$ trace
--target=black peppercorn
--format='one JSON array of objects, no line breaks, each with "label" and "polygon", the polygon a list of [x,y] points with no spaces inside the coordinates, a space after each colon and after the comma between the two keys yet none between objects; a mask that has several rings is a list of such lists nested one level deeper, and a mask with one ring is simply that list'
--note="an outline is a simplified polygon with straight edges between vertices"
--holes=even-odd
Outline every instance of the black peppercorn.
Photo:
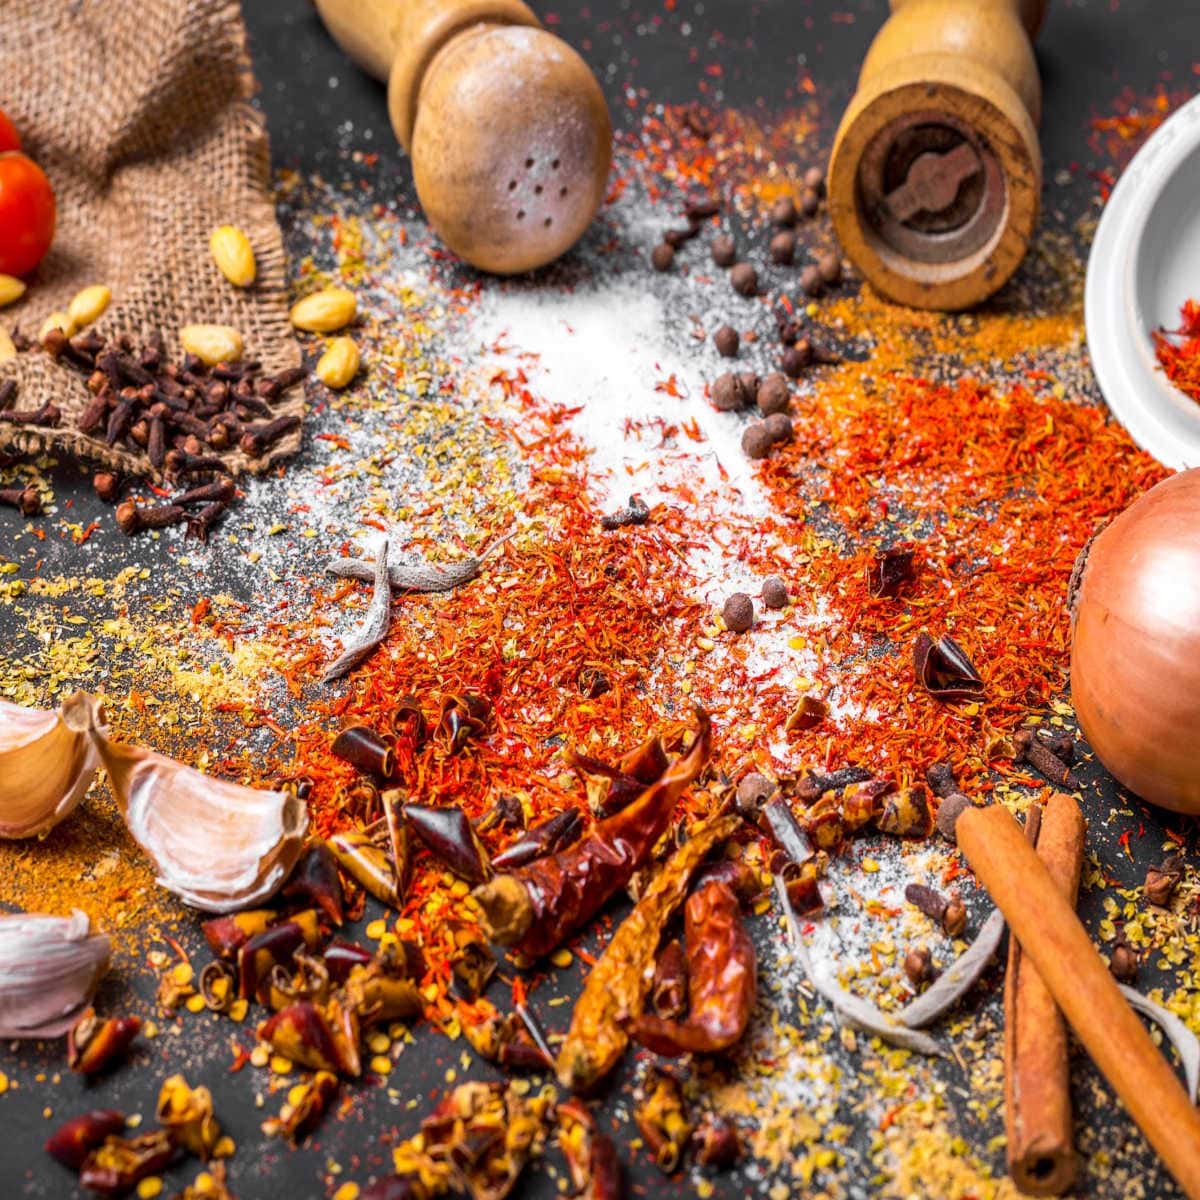
[{"label": "black peppercorn", "polygon": [[673,265],[675,254],[675,248],[666,242],[662,242],[655,246],[651,254],[651,263],[655,270],[662,272],[669,270]]},{"label": "black peppercorn", "polygon": [[731,268],[730,276],[732,285],[735,291],[744,296],[748,297],[756,295],[758,291],[758,282],[756,270],[749,262],[739,262]]},{"label": "black peppercorn", "polygon": [[795,248],[795,236],[792,232],[784,230],[774,236],[771,240],[769,246],[769,256],[774,263],[785,265],[793,263]]},{"label": "black peppercorn", "polygon": [[823,289],[823,280],[817,264],[810,264],[803,269],[800,276],[800,286],[806,294],[814,297],[819,295]]},{"label": "black peppercorn", "polygon": [[720,411],[733,411],[745,407],[750,401],[742,377],[728,371],[714,382],[712,389],[712,399],[715,407]]},{"label": "black peppercorn", "polygon": [[773,414],[787,411],[790,399],[790,394],[787,379],[781,372],[772,372],[763,379],[758,388],[756,398],[759,411],[765,417]]},{"label": "black peppercorn", "polygon": [[772,609],[782,609],[789,603],[789,596],[786,584],[779,576],[772,576],[764,580],[761,591],[761,598],[766,607]]},{"label": "black peppercorn", "polygon": [[713,336],[714,345],[721,355],[728,358],[734,357],[738,354],[740,339],[738,332],[730,325],[726,324],[718,328]]},{"label": "black peppercorn", "polygon": [[789,196],[781,196],[773,204],[770,210],[770,220],[775,226],[789,227],[795,225],[797,218],[797,212],[793,199]]},{"label": "black peppercorn", "polygon": [[762,422],[766,432],[773,442],[780,443],[790,441],[793,436],[793,427],[790,417],[785,413],[773,413]]},{"label": "black peppercorn", "polygon": [[751,597],[744,593],[738,592],[727,597],[722,609],[722,617],[727,628],[732,632],[739,633],[744,632],[750,628],[754,621],[754,609]]},{"label": "black peppercorn", "polygon": [[773,441],[765,427],[765,422],[760,421],[747,426],[743,433],[741,447],[750,459],[763,459],[769,455]]},{"label": "black peppercorn", "polygon": [[726,268],[733,266],[736,261],[736,245],[731,235],[721,235],[713,239],[710,250],[713,262],[719,267]]}]

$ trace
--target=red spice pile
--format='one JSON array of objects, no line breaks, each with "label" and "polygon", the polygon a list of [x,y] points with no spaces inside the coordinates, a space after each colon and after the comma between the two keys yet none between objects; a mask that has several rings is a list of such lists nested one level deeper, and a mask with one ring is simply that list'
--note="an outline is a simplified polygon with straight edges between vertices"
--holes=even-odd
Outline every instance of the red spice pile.
[{"label": "red spice pile", "polygon": [[1180,313],[1180,327],[1174,330],[1153,330],[1152,334],[1157,359],[1168,378],[1178,389],[1195,401],[1200,402],[1200,303],[1190,299],[1183,304]]}]

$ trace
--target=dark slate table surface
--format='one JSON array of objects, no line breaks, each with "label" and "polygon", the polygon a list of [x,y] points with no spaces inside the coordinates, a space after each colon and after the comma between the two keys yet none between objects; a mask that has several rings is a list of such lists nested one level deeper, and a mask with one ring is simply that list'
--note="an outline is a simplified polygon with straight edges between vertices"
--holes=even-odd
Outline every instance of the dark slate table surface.
[{"label": "dark slate table surface", "polygon": [[[828,114],[838,113],[851,93],[864,50],[885,15],[883,0],[852,0],[836,5],[810,0],[682,0],[672,7],[633,0],[595,0],[589,5],[558,8],[556,31],[580,48],[601,77],[617,123],[638,119],[622,101],[630,85],[665,103],[697,99],[700,74],[691,52],[720,30],[723,79],[708,100],[769,110],[784,105],[800,66],[813,75]],[[1185,90],[1193,76],[1191,57],[1200,31],[1200,11],[1190,5],[1136,0],[1053,3],[1037,49],[1046,94],[1041,132],[1047,181],[1070,165],[1072,182],[1054,189],[1053,204],[1071,215],[1087,212],[1096,190],[1086,138],[1088,115],[1107,110],[1122,87],[1143,95],[1166,77]],[[410,174],[390,135],[383,88],[350,67],[327,36],[307,0],[259,0],[244,6],[276,166],[320,173],[335,182],[358,169],[344,152],[354,144],[382,152],[371,176],[374,193],[412,201]],[[263,1111],[253,1105],[253,1086],[228,1086],[228,1048],[220,1039],[193,1048],[187,1059],[191,1081],[213,1086],[221,1120],[239,1145],[229,1170],[233,1192],[242,1199],[325,1196],[347,1177],[365,1182],[385,1161],[379,1134],[392,1127],[410,1134],[463,1048],[431,1033],[407,1049],[391,1082],[420,1103],[413,1109],[364,1093],[345,1120],[327,1122],[316,1142],[290,1153],[260,1135],[258,1122],[280,1103],[276,1096]],[[87,1106],[114,1106],[151,1114],[157,1087],[175,1050],[154,1049],[162,1061],[117,1073],[85,1089],[86,1097],[40,1087],[32,1080],[39,1066],[49,1074],[62,1070],[61,1043],[0,1050],[0,1068],[20,1077],[23,1086],[0,1099],[0,1196],[64,1197],[74,1195],[68,1175],[45,1157],[40,1146],[53,1122],[42,1115],[51,1098],[64,1116]],[[1161,818],[1138,805],[1146,836],[1133,840],[1134,862],[1115,843],[1124,823],[1103,820],[1112,806],[1126,804],[1096,765],[1084,769],[1093,821],[1089,844],[1109,872],[1128,887],[1139,882],[1161,841]],[[59,502],[74,501],[73,520],[103,522],[95,537],[120,542],[107,511],[77,472],[63,467],[54,476]],[[1105,1090],[1076,1079],[1077,1122],[1100,1136],[1109,1125],[1127,1140],[1127,1121]],[[687,1176],[668,1182],[639,1155],[627,1171],[634,1194],[693,1195]],[[1144,1195],[1175,1195],[1173,1187],[1144,1149]],[[70,572],[71,541],[50,539],[44,549],[48,569]],[[749,1195],[752,1184],[737,1173],[715,1178],[717,1196]],[[20,606],[0,610],[0,639],[10,646],[19,636]],[[178,1190],[197,1173],[191,1160],[168,1173],[168,1191]],[[543,1173],[527,1179],[522,1195],[553,1195],[554,1184]],[[0,550],[20,526],[17,514],[0,509]],[[1084,896],[1081,909],[1094,925],[1099,916],[1097,897]],[[1175,819],[1170,826],[1191,838],[1191,822]],[[326,1173],[331,1161],[345,1168],[339,1179]],[[1122,1194],[1097,1184],[1091,1195]],[[865,1172],[853,1192],[869,1193]],[[161,571],[172,570],[163,541]],[[185,1023],[182,1040],[192,1036],[195,1022]],[[994,1167],[1002,1174],[1002,1154],[994,1154]],[[221,581],[236,593],[237,579]]]}]

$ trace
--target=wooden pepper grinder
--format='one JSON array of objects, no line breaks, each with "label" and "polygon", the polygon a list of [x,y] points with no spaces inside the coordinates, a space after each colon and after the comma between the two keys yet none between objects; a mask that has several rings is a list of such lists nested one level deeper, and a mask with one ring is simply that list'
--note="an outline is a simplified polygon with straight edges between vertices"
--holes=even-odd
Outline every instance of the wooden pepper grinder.
[{"label": "wooden pepper grinder", "polygon": [[1041,159],[1036,127],[1040,119],[1041,87],[1032,45],[1049,0],[892,0],[892,13],[867,52],[855,93],[839,127],[829,168],[829,207],[842,248],[877,290],[894,301],[921,308],[959,309],[978,303],[998,289],[1013,273],[1028,248],[1037,220],[1041,183]]},{"label": "wooden pepper grinder", "polygon": [[431,225],[454,252],[481,269],[506,274],[530,270],[556,259],[580,237],[604,198],[611,157],[611,124],[606,104],[594,75],[574,50],[543,28],[522,0],[315,0],[321,16],[334,39],[364,69],[387,83],[390,120],[398,139],[411,158],[417,194]]}]

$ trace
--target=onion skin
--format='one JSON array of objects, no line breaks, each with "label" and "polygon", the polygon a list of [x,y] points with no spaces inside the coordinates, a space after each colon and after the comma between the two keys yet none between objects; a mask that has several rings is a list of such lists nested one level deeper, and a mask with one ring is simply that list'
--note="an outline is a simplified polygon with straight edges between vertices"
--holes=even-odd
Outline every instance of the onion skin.
[{"label": "onion skin", "polygon": [[1083,569],[1072,613],[1071,680],[1073,702],[1082,731],[1104,765],[1125,788],[1157,806],[1192,815],[1200,814],[1200,467],[1174,475],[1140,497],[1094,540]]}]

